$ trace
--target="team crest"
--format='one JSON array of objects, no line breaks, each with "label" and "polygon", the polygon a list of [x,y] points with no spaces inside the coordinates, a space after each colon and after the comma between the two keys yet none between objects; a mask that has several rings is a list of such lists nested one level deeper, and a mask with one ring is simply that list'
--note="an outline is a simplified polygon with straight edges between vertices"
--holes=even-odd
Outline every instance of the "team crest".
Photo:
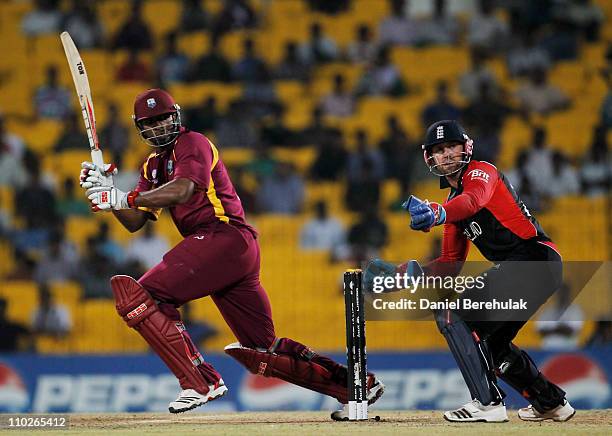
[{"label": "team crest", "polygon": [[170,175],[173,173],[174,168],[174,164],[172,160],[168,160],[167,165],[167,174]]},{"label": "team crest", "polygon": [[153,169],[151,175],[154,183],[157,183],[157,169]]},{"label": "team crest", "polygon": [[156,107],[156,100],[154,98],[151,98],[147,99],[147,106],[152,109],[152,108]]}]

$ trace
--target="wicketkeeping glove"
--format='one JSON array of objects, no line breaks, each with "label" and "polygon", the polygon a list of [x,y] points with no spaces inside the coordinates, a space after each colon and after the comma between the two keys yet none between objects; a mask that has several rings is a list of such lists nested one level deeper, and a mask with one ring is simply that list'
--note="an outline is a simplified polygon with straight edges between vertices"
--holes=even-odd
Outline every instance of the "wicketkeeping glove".
[{"label": "wicketkeeping glove", "polygon": [[89,189],[93,187],[110,187],[114,186],[113,175],[117,174],[118,170],[114,164],[104,164],[104,168],[100,168],[91,162],[86,161],[81,164],[81,169],[79,181],[80,181],[80,186],[85,189]]},{"label": "wicketkeeping glove", "polygon": [[419,230],[427,232],[434,226],[440,225],[444,223],[446,219],[446,210],[438,203],[420,200],[416,196],[411,195],[406,202],[402,203],[402,207],[409,212],[411,219],[410,227],[414,230]]},{"label": "wicketkeeping glove", "polygon": [[107,187],[102,186],[98,187],[93,187],[87,190],[86,194],[91,204],[91,208],[94,212],[127,209],[134,207],[134,200],[138,195],[138,191],[133,191],[126,193],[114,187]]},{"label": "wicketkeeping glove", "polygon": [[[368,292],[374,292],[374,281],[375,277],[394,277],[398,274],[403,277],[405,273],[409,277],[417,277],[423,275],[423,270],[417,260],[410,260],[405,263],[398,265],[378,259],[374,259],[368,263],[363,276],[363,282],[364,290]],[[402,288],[391,288],[383,287],[383,292],[393,292],[402,290]]]}]

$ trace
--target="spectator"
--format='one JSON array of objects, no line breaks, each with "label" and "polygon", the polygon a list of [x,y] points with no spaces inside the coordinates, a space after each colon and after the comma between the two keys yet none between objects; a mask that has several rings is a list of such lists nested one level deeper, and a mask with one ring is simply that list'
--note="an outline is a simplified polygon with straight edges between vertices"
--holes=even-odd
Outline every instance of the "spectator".
[{"label": "spectator", "polygon": [[258,213],[256,197],[254,190],[249,183],[245,182],[245,171],[241,168],[233,167],[229,167],[230,174],[230,178],[232,181],[237,194],[241,201],[244,210],[247,215],[253,215]]},{"label": "spectator", "polygon": [[70,112],[64,119],[63,126],[63,130],[52,149],[56,152],[73,149],[82,150],[88,143],[87,136],[81,130],[81,125],[80,115],[74,112]]},{"label": "spectator", "polygon": [[59,0],[35,0],[35,5],[34,9],[27,13],[24,17],[21,23],[21,28],[24,34],[31,37],[45,34],[58,33],[62,17],[61,11],[59,9]]},{"label": "spectator", "polygon": [[97,249],[98,244],[94,237],[89,237],[86,244],[87,250],[85,257],[81,261],[78,270],[78,274],[77,278],[83,290],[83,299],[108,299],[112,298],[109,283],[111,277],[117,273],[116,268],[116,264],[113,259],[105,256]]},{"label": "spectator", "polygon": [[572,194],[576,194],[579,192],[580,186],[578,175],[575,169],[570,164],[566,156],[556,150],[552,156],[552,178],[547,190],[546,194],[553,198]]},{"label": "spectator", "polygon": [[256,130],[252,123],[240,109],[240,105],[236,102],[232,102],[226,115],[220,119],[215,133],[217,141],[222,147],[235,147],[250,148],[254,147],[258,139]]},{"label": "spectator", "polygon": [[296,133],[285,125],[283,121],[283,114],[282,110],[277,110],[272,112],[271,116],[264,120],[260,128],[260,141],[264,147],[275,146],[293,146],[297,143]]},{"label": "spectator", "polygon": [[608,319],[601,319],[596,322],[595,328],[591,336],[588,340],[586,346],[591,347],[608,346],[612,341],[612,322]]},{"label": "spectator", "polygon": [[347,167],[347,174],[349,181],[355,181],[359,179],[367,162],[371,164],[371,176],[376,180],[382,180],[385,176],[385,163],[384,156],[381,151],[370,146],[366,131],[362,129],[358,129],[355,134],[356,144],[355,151],[349,153]]},{"label": "spectator", "polygon": [[200,105],[186,108],[184,112],[187,123],[191,130],[202,133],[209,132],[215,129],[221,117],[221,114],[217,107],[217,98],[213,95],[208,95]]},{"label": "spectator", "polygon": [[157,60],[156,63],[156,70],[162,83],[166,85],[178,82],[182,82],[186,80],[189,66],[189,59],[185,54],[179,51],[177,44],[177,34],[171,31],[165,38],[165,50]]},{"label": "spectator", "polygon": [[558,13],[557,20],[563,22],[567,23],[583,37],[588,42],[595,42],[599,40],[600,29],[605,20],[605,16],[600,6],[596,4],[591,0],[577,0],[567,2],[558,8]]},{"label": "spectator", "polygon": [[519,45],[510,51],[507,57],[507,62],[508,70],[512,76],[518,76],[522,77],[531,75],[532,71],[539,70],[547,71],[551,65],[551,60],[549,54],[543,49],[537,45],[536,36],[532,33],[528,32],[523,34],[519,40]]},{"label": "spectator", "polygon": [[547,132],[542,128],[534,128],[532,132],[532,147],[527,152],[525,166],[525,175],[532,185],[534,190],[539,193],[545,193],[550,185],[552,178],[553,170],[552,151],[547,145]]},{"label": "spectator", "polygon": [[57,202],[57,212],[60,217],[65,218],[72,216],[89,216],[91,212],[89,202],[86,201],[86,197],[80,192],[77,194],[75,191],[75,183],[72,177],[68,177],[64,180],[63,187],[63,191],[62,195]]},{"label": "spectator", "polygon": [[468,23],[467,36],[468,43],[472,49],[482,50],[485,53],[493,55],[499,53],[500,49],[504,50],[507,46],[509,34],[509,29],[506,23],[497,17],[495,13],[495,4],[494,0],[479,0],[477,3],[477,12],[471,16]]},{"label": "spectator", "polygon": [[22,188],[27,182],[28,176],[22,164],[21,159],[11,152],[9,141],[5,142],[3,138],[7,138],[7,135],[2,135],[3,127],[2,119],[0,117],[0,186],[9,186],[13,188]]},{"label": "spectator", "polygon": [[7,314],[7,302],[4,298],[0,298],[0,329],[2,333],[0,336],[0,352],[11,352],[31,350],[33,347],[32,339],[30,335],[30,331],[24,326],[8,319]]},{"label": "spectator", "polygon": [[272,156],[269,148],[264,146],[261,142],[255,145],[254,158],[247,162],[242,168],[245,174],[252,175],[259,183],[266,178],[274,176],[276,168],[280,162]]},{"label": "spectator", "polygon": [[116,76],[116,80],[120,82],[148,82],[151,78],[150,66],[141,59],[139,49],[130,49],[128,57],[123,64],[119,66]]},{"label": "spectator", "polygon": [[582,191],[584,194],[592,197],[597,196],[609,195],[612,185],[612,162],[608,156],[607,129],[603,126],[596,126],[594,129],[593,139],[588,156],[583,163],[580,172],[580,176],[582,187]]},{"label": "spectator", "polygon": [[311,120],[308,126],[303,129],[298,136],[298,145],[319,145],[329,141],[329,139],[335,136],[340,132],[337,129],[333,128],[326,123],[323,117],[323,109],[317,105],[312,112]]},{"label": "spectator", "polygon": [[276,95],[276,89],[269,73],[266,68],[262,66],[255,73],[253,79],[246,82],[243,87],[239,110],[245,112],[245,116],[255,119],[260,119],[282,109],[282,106]]},{"label": "spectator", "polygon": [[28,169],[28,183],[23,187],[15,192],[15,212],[16,216],[21,218],[25,221],[26,229],[30,230],[39,229],[49,229],[56,223],[56,200],[53,192],[42,184],[39,163],[35,160]]},{"label": "spectator", "polygon": [[348,235],[348,241],[351,246],[352,256],[356,259],[370,259],[377,256],[379,252],[388,242],[388,227],[378,214],[378,210],[374,205],[366,206],[365,211],[360,215],[359,220],[350,229]]},{"label": "spectator", "polygon": [[525,150],[517,155],[514,168],[506,173],[506,178],[510,184],[514,187],[523,202],[530,210],[534,211],[545,210],[545,200],[540,191],[536,190],[531,180],[530,180],[527,167],[529,159],[529,152]]},{"label": "spectator", "polygon": [[166,238],[156,234],[152,223],[150,221],[145,224],[143,234],[131,240],[128,245],[126,251],[126,259],[136,261],[142,265],[147,270],[151,269],[161,261],[163,256],[170,248],[169,243]]},{"label": "spectator", "polygon": [[372,33],[370,27],[366,24],[360,24],[357,28],[356,39],[348,45],[347,54],[349,61],[355,64],[367,64],[373,61],[375,57],[377,48],[375,43],[372,39]]},{"label": "spectator", "polygon": [[543,310],[536,322],[536,329],[542,337],[542,348],[546,350],[574,350],[578,348],[578,342],[580,333],[584,323],[584,316],[582,311],[578,305],[572,304],[570,290],[569,286],[564,283],[556,293],[554,301],[554,305]]},{"label": "spectator", "polygon": [[12,228],[13,226],[11,216],[7,210],[2,207],[2,194],[0,191],[0,241],[10,240],[12,235]]},{"label": "spectator", "polygon": [[247,0],[228,0],[223,3],[223,7],[214,21],[213,30],[213,38],[217,38],[228,32],[239,29],[250,28],[254,27],[257,23],[256,16],[254,10]]},{"label": "spectator", "polygon": [[71,329],[72,325],[69,312],[65,306],[55,303],[52,293],[46,284],[40,284],[38,291],[39,306],[31,313],[31,323],[33,333],[40,335],[49,335],[58,338],[66,336]]},{"label": "spectator", "polygon": [[233,68],[233,76],[234,80],[251,82],[256,81],[261,73],[268,70],[264,60],[259,56],[256,53],[253,39],[249,38],[245,38],[243,41],[243,53],[242,58],[237,61]]},{"label": "spectator", "polygon": [[602,102],[600,109],[601,124],[608,129],[612,129],[612,76],[611,72],[607,70],[608,71],[603,72],[602,75],[607,85],[608,90]]},{"label": "spectator", "polygon": [[346,192],[345,201],[347,209],[354,212],[365,212],[368,207],[378,207],[380,199],[380,180],[375,177],[374,170],[374,166],[373,162],[369,160],[365,160],[357,177],[349,181]]},{"label": "spectator", "polygon": [[309,171],[311,178],[315,181],[330,181],[337,180],[343,175],[346,165],[348,155],[342,140],[342,136],[340,132],[336,132],[323,139],[317,146],[317,155]]},{"label": "spectator", "polygon": [[460,76],[459,83],[459,89],[462,95],[470,102],[475,101],[480,95],[482,84],[485,83],[489,86],[489,91],[494,97],[499,95],[498,83],[496,78],[492,71],[486,66],[485,61],[484,54],[481,49],[473,49],[470,51],[471,67]]},{"label": "spectator", "polygon": [[21,159],[24,153],[25,147],[23,140],[21,137],[9,131],[6,126],[6,121],[4,115],[0,112],[0,150],[7,152],[13,156],[17,159]]},{"label": "spectator", "polygon": [[398,180],[405,188],[407,193],[412,181],[414,164],[422,155],[420,148],[412,144],[412,141],[408,134],[400,124],[395,115],[390,115],[387,119],[387,131],[386,136],[380,141],[379,148],[383,154],[386,164],[385,174],[389,177]]},{"label": "spectator", "polygon": [[281,80],[298,80],[304,82],[308,81],[310,79],[311,69],[311,63],[303,60],[298,54],[298,47],[296,41],[289,41],[285,43],[284,50],[284,54],[283,58],[276,68],[274,74],[274,78]]},{"label": "spectator", "polygon": [[349,0],[308,0],[309,8],[313,11],[334,15],[347,10],[349,6]]},{"label": "spectator", "polygon": [[333,79],[334,83],[332,92],[323,97],[321,103],[321,107],[325,115],[328,115],[340,117],[348,117],[353,115],[355,103],[353,95],[347,91],[345,83],[346,83],[345,77],[341,74],[336,74]]},{"label": "spectator", "polygon": [[101,47],[104,42],[104,29],[101,21],[97,15],[94,2],[86,2],[79,0],[73,0],[71,4],[71,8],[63,18],[62,29],[68,31],[79,49],[87,49]]},{"label": "spectator", "polygon": [[315,216],[305,223],[300,232],[300,248],[306,250],[333,250],[337,247],[345,243],[345,231],[340,221],[333,217],[329,216],[327,204],[325,201],[317,201],[314,206]]},{"label": "spectator", "polygon": [[[140,168],[136,169],[131,169],[127,166],[123,165],[123,154],[118,154],[114,156],[114,162],[118,168],[122,169],[113,177],[115,186],[124,191],[128,192],[133,189],[137,184],[140,177]],[[148,153],[143,156],[142,162],[144,162]]]},{"label": "spectator", "polygon": [[402,79],[400,72],[396,66],[391,63],[389,52],[389,47],[385,46],[378,51],[375,62],[367,66],[365,71],[359,80],[356,89],[356,95],[361,96],[365,95],[378,96],[386,95],[392,97],[399,97],[407,94],[408,90],[406,85]]},{"label": "spectator", "polygon": [[539,42],[539,46],[547,52],[552,62],[567,61],[576,60],[579,53],[579,42],[576,31],[566,22],[554,22],[548,25],[542,33]]},{"label": "spectator", "polygon": [[339,55],[338,49],[336,43],[329,37],[324,34],[321,24],[319,22],[315,22],[310,27],[310,36],[308,40],[300,46],[300,55],[304,63],[309,64],[320,64],[330,62],[336,60]]},{"label": "spectator", "polygon": [[97,233],[93,235],[89,238],[89,242],[93,244],[93,249],[99,253],[99,254],[108,259],[112,259],[115,263],[119,264],[123,263],[125,256],[124,250],[120,244],[111,238],[110,233],[110,229],[108,223],[104,221],[99,223]]},{"label": "spectator", "polygon": [[128,130],[124,123],[121,120],[118,106],[112,102],[108,104],[107,111],[107,120],[100,132],[100,141],[103,145],[104,149],[109,151],[113,157],[113,162],[117,163],[117,157],[125,152],[129,144],[129,137]]},{"label": "spectator", "polygon": [[433,14],[429,17],[420,20],[419,25],[419,31],[415,43],[420,46],[433,45],[453,45],[457,43],[458,38],[459,24],[457,18],[451,15],[447,11],[447,4],[446,0],[435,0]]},{"label": "spectator", "polygon": [[190,71],[188,75],[190,81],[212,81],[229,82],[231,79],[231,66],[224,56],[220,52],[218,46],[218,40],[215,38],[211,38],[209,52],[205,54],[194,62],[195,63],[190,67]]},{"label": "spectator", "polygon": [[294,215],[302,212],[304,197],[304,182],[300,175],[296,173],[293,164],[286,162],[280,162],[276,167],[273,175],[264,179],[257,194],[258,207],[261,212]]},{"label": "spectator", "polygon": [[500,144],[500,133],[507,116],[512,112],[511,108],[502,102],[501,99],[494,95],[489,82],[484,81],[480,83],[479,94],[476,100],[473,101],[464,109],[462,117],[465,124],[474,137],[478,139],[478,146],[474,151],[474,158],[478,160],[482,160],[495,163],[499,152]]},{"label": "spectator", "polygon": [[406,0],[388,0],[391,14],[382,21],[379,26],[379,42],[381,46],[390,45],[412,45],[416,42],[418,31],[418,26],[417,22],[407,17],[406,10],[408,9]]},{"label": "spectator", "polygon": [[7,281],[31,281],[34,277],[34,272],[37,266],[37,263],[33,255],[15,246],[13,256],[14,262],[14,266],[4,278]]},{"label": "spectator", "polygon": [[112,46],[115,49],[144,50],[150,50],[153,46],[152,35],[149,26],[144,20],[142,16],[142,0],[132,0],[131,7],[131,13],[127,20],[120,28],[115,36]]},{"label": "spectator", "polygon": [[436,90],[436,100],[425,107],[422,114],[422,121],[424,128],[426,128],[435,122],[441,120],[459,120],[461,116],[461,112],[458,106],[450,101],[448,93],[448,82],[442,80],[437,83]]},{"label": "spectator", "polygon": [[69,90],[59,84],[57,67],[53,65],[47,68],[45,83],[36,89],[34,97],[34,106],[38,117],[61,120],[72,111],[70,96]]},{"label": "spectator", "polygon": [[207,12],[202,6],[202,2],[199,0],[182,0],[182,7],[180,19],[177,31],[181,33],[189,33],[201,30],[205,30],[209,27],[210,19]]},{"label": "spectator", "polygon": [[516,155],[514,166],[511,170],[505,172],[506,179],[510,183],[517,193],[520,193],[522,187],[521,184],[524,179],[528,177],[526,167],[528,159],[528,150],[524,150]]},{"label": "spectator", "polygon": [[548,83],[547,74],[546,70],[536,70],[531,73],[529,82],[520,86],[516,93],[516,97],[520,107],[526,114],[535,114],[546,115],[552,112],[567,109],[570,105],[570,99],[556,86]]}]

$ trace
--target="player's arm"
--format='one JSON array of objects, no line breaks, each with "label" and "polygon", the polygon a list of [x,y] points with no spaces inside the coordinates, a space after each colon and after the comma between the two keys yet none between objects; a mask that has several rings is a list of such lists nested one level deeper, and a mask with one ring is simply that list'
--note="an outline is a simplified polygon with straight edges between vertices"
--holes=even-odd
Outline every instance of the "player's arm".
[{"label": "player's arm", "polygon": [[113,214],[117,219],[128,231],[132,233],[137,231],[144,226],[148,219],[150,213],[143,210],[137,209],[124,209],[120,210],[113,210]]},{"label": "player's arm", "polygon": [[441,255],[423,267],[425,274],[433,276],[455,276],[460,272],[467,257],[469,249],[469,242],[466,236],[461,230],[458,225],[451,223],[446,223],[444,227]]}]

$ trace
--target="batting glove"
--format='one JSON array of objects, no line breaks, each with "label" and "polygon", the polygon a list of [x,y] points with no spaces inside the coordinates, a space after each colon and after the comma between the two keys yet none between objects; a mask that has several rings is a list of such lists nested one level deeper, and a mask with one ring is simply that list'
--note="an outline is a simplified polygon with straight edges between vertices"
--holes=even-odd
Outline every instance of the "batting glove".
[{"label": "batting glove", "polygon": [[91,203],[91,208],[93,212],[103,211],[119,210],[133,208],[135,199],[138,195],[138,191],[133,191],[126,193],[114,187],[105,187],[101,186],[91,188],[86,191],[86,195]]},{"label": "batting glove", "polygon": [[416,196],[411,195],[406,202],[402,203],[402,207],[409,212],[411,218],[410,229],[428,232],[434,226],[444,224],[446,217],[446,210],[438,203],[420,200]]},{"label": "batting glove", "polygon": [[114,164],[104,164],[103,169],[90,162],[82,162],[80,176],[80,186],[85,189],[89,189],[95,187],[114,187],[113,175],[117,174],[118,170]]}]

